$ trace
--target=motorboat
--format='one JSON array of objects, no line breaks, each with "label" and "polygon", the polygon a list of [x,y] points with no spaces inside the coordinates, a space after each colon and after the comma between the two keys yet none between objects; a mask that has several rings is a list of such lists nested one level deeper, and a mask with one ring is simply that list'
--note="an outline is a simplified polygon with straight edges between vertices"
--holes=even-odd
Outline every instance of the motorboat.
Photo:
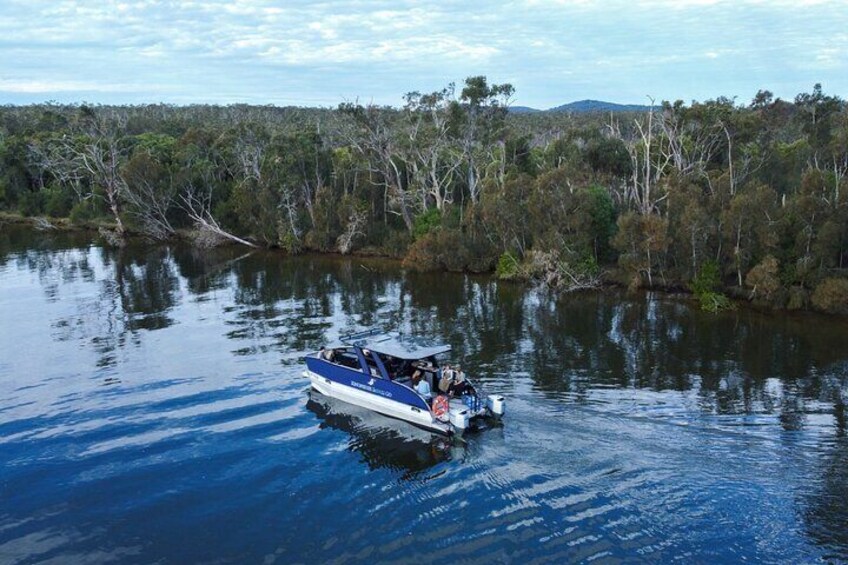
[{"label": "motorboat", "polygon": [[306,370],[303,375],[310,380],[313,389],[324,395],[366,408],[387,416],[406,421],[426,430],[447,435],[462,433],[488,419],[502,417],[505,412],[505,399],[501,395],[485,393],[458,368],[440,364],[440,358],[451,351],[450,345],[431,344],[422,339],[397,333],[389,333],[374,329],[342,336],[339,342],[322,348],[305,356]]}]

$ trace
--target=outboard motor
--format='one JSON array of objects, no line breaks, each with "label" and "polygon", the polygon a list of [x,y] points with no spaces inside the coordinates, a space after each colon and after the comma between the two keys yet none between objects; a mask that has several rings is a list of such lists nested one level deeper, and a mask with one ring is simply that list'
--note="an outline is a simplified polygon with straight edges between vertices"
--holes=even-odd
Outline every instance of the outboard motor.
[{"label": "outboard motor", "polygon": [[469,412],[467,408],[460,409],[454,409],[450,410],[450,422],[458,432],[461,432],[468,428],[470,420]]},{"label": "outboard motor", "polygon": [[496,417],[502,417],[505,412],[505,398],[500,395],[489,395],[487,398],[487,407],[492,414]]}]

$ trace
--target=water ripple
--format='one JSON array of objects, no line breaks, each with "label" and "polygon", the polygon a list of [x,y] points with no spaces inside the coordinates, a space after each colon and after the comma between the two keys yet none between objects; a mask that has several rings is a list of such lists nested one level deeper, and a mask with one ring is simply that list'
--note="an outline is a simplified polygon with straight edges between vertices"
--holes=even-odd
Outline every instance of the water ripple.
[{"label": "water ripple", "polygon": [[[680,303],[647,297],[580,296],[558,299],[482,277],[402,273],[395,264],[316,257],[281,258],[272,254],[131,245],[121,251],[76,242],[64,248],[8,252],[0,271],[0,562],[431,562],[793,562],[848,561],[844,494],[848,488],[845,403],[848,398],[848,371],[841,323],[817,318],[814,324],[738,312],[729,317],[706,317]],[[450,342],[468,372],[510,401],[504,425],[450,440],[307,391],[300,357],[345,332],[384,321],[409,333]]]}]

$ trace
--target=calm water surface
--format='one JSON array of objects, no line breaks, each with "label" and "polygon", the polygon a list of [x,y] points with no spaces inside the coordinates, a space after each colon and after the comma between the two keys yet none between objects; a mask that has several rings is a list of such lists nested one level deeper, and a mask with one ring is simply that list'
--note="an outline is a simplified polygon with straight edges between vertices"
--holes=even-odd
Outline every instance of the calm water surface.
[{"label": "calm water surface", "polygon": [[[702,314],[685,301],[661,297],[588,294],[558,298],[483,277],[405,274],[396,264],[345,258],[283,256],[234,248],[200,252],[187,247],[134,244],[122,250],[106,249],[85,236],[34,232],[0,227],[0,562],[163,562],[327,563],[389,561],[490,563],[572,561],[803,562],[848,560],[848,445],[845,404],[848,399],[848,326],[844,321],[812,315],[763,314],[744,309],[720,315]],[[452,442],[308,392],[300,356],[344,332],[374,325],[400,329],[451,343],[469,373],[510,400],[504,425]]]}]

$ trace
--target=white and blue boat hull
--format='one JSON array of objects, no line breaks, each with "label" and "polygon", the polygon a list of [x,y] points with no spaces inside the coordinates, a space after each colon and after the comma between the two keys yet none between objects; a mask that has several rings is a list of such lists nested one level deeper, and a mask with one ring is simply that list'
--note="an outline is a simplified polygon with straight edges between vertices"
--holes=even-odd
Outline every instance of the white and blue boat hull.
[{"label": "white and blue boat hull", "polygon": [[427,407],[414,406],[392,398],[394,391],[389,391],[379,388],[380,383],[373,379],[362,378],[363,382],[353,377],[347,382],[342,382],[328,378],[312,371],[308,370],[303,373],[310,381],[313,389],[328,397],[335,398],[355,405],[364,407],[386,416],[406,421],[425,429],[439,433],[450,434],[456,431],[450,422],[442,422],[436,419]]}]

